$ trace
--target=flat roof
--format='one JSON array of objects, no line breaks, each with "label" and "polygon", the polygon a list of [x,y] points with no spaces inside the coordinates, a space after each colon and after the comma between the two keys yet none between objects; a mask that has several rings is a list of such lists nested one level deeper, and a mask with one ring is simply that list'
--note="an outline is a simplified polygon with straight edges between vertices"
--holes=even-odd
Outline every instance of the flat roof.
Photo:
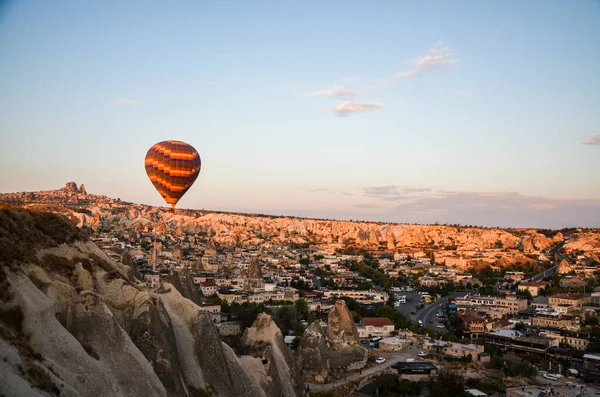
[{"label": "flat roof", "polygon": [[465,392],[473,396],[479,396],[484,397],[488,396],[487,394],[477,389],[466,389]]},{"label": "flat roof", "polygon": [[400,362],[393,364],[391,367],[398,370],[418,370],[437,369],[437,368],[433,363],[429,362]]}]

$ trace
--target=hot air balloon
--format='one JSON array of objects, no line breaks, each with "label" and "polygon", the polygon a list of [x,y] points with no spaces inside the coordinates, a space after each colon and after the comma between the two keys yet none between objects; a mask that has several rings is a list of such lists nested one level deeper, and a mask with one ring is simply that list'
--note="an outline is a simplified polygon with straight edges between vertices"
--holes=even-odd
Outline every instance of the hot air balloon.
[{"label": "hot air balloon", "polygon": [[198,177],[201,167],[201,161],[198,152],[190,145],[184,142],[172,140],[158,142],[150,148],[147,153],[145,159],[145,168],[149,179],[167,203],[173,208],[181,198],[193,184]]}]

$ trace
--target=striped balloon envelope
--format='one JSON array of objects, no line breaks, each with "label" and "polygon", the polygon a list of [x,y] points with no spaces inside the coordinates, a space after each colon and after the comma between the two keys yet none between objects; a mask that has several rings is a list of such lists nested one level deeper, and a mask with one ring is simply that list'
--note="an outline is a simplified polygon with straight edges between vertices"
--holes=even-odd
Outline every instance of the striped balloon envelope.
[{"label": "striped balloon envelope", "polygon": [[147,153],[145,159],[145,168],[149,179],[167,203],[173,208],[181,198],[193,184],[198,177],[201,167],[201,160],[199,155],[195,148],[184,142],[172,140],[158,142],[150,148]]}]

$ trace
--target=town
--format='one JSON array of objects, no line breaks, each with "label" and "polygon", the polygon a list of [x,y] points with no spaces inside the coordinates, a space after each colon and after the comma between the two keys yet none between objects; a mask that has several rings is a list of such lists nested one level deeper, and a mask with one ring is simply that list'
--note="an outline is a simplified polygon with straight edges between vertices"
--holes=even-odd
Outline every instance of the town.
[{"label": "town", "polygon": [[[505,391],[507,396],[537,395],[550,390],[565,396],[593,395],[600,392],[593,384],[600,381],[600,284],[600,241],[598,231],[579,229],[510,231],[450,225],[433,225],[434,230],[461,230],[472,235],[470,239],[459,232],[439,237],[438,241],[425,238],[407,244],[392,234],[385,236],[371,226],[371,233],[357,232],[358,239],[337,236],[330,232],[302,230],[303,224],[291,218],[287,227],[250,226],[232,238],[234,227],[220,228],[212,217],[209,227],[200,220],[218,215],[219,222],[258,222],[256,216],[175,212],[131,204],[91,195],[72,184],[52,195],[42,194],[44,206],[59,196],[66,216],[83,229],[108,257],[131,267],[138,280],[143,280],[149,290],[160,292],[164,285],[174,285],[178,291],[208,313],[222,340],[235,349],[246,329],[251,328],[262,312],[269,313],[284,334],[285,343],[301,360],[307,393],[320,393],[347,388],[364,396],[410,389],[417,396],[427,386],[430,396],[443,395],[449,388],[475,396],[494,395]],[[25,199],[13,195],[2,199],[7,202]],[[435,384],[426,383],[433,376],[438,376]]]}]

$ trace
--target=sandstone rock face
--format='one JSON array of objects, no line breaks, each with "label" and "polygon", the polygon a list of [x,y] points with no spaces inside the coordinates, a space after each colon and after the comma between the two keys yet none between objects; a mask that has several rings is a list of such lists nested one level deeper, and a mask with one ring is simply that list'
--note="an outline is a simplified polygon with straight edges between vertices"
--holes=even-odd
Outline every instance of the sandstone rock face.
[{"label": "sandstone rock face", "polygon": [[173,275],[173,284],[177,290],[181,293],[181,295],[198,305],[202,304],[201,303],[201,295],[194,283],[190,272],[187,268]]},{"label": "sandstone rock face", "polygon": [[[215,213],[200,211],[180,213],[160,208],[122,202],[103,196],[85,193],[71,181],[66,188],[51,191],[12,193],[0,194],[0,201],[15,204],[60,204],[76,202],[94,215],[86,215],[85,223],[81,219],[85,215],[67,208],[59,210],[51,209],[78,220],[74,223],[94,228],[123,229],[133,228],[134,222],[143,221],[144,230],[151,230],[154,225],[160,234],[181,231],[195,234],[203,230],[217,243],[223,246],[241,245],[247,246],[269,240],[316,244],[349,243],[365,248],[378,248],[385,244],[389,250],[428,246],[434,247],[456,246],[458,251],[469,251],[493,248],[500,242],[505,249],[523,247],[526,253],[548,248],[551,244],[563,241],[565,236],[557,234],[554,238],[549,239],[533,230],[520,237],[520,232],[493,228],[482,228],[458,226],[390,224],[290,218],[286,217],[266,217],[251,215]],[[573,234],[565,247],[566,252],[577,250],[588,252],[600,252],[600,233],[596,230]]]},{"label": "sandstone rock face", "polygon": [[355,324],[344,300],[338,300],[330,311],[328,317],[328,328],[327,330],[329,343],[335,348],[339,348],[351,345],[356,345],[359,340],[359,335]]},{"label": "sandstone rock face", "polygon": [[557,271],[558,274],[567,274],[571,272],[574,268],[566,259],[563,259],[559,264],[556,271]]},{"label": "sandstone rock face", "polygon": [[69,182],[65,185],[64,189],[66,192],[71,193],[79,193],[79,189],[76,183],[74,182]]},{"label": "sandstone rock face", "polygon": [[[280,330],[270,316],[265,313],[260,313],[257,317],[252,326],[246,329],[241,340],[242,345],[253,357],[257,357],[262,359],[264,363],[264,371],[267,375],[268,382],[261,385],[269,397],[276,397],[280,396],[293,397],[302,395],[304,382],[296,365],[291,352],[284,342],[283,336]],[[260,374],[257,378],[261,378]]]},{"label": "sandstone rock face", "polygon": [[302,364],[303,374],[312,381],[318,383],[324,383],[329,374],[328,346],[327,337],[319,321],[314,321],[305,331],[300,341],[299,348],[299,352]]},{"label": "sandstone rock face", "polygon": [[[0,394],[7,396],[37,395],[88,396],[182,396],[187,397],[197,395],[202,390],[210,394],[227,397],[267,397],[256,378],[244,368],[230,347],[222,343],[208,314],[178,292],[173,285],[164,283],[156,292],[149,292],[140,281],[135,280],[129,267],[113,261],[64,218],[51,214],[19,210],[0,210],[0,361]],[[293,372],[286,370],[285,346],[279,332],[280,343],[272,339],[267,355],[272,358],[271,383],[283,390],[289,390]]]},{"label": "sandstone rock face", "polygon": [[552,239],[553,242],[555,243],[559,243],[563,241],[564,241],[564,237],[562,233],[560,232],[558,232]]}]

